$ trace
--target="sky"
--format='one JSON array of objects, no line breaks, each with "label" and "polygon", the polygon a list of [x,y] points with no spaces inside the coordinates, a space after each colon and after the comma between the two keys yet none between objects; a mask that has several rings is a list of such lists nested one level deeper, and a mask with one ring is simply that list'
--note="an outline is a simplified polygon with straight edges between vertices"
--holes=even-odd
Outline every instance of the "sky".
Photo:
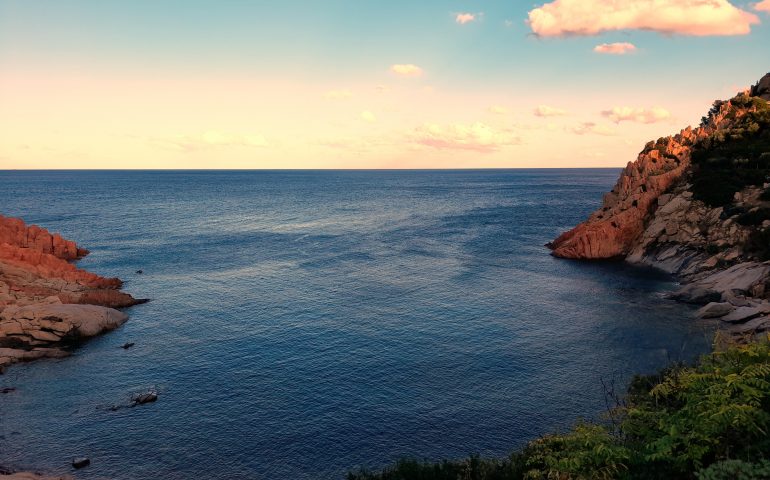
[{"label": "sky", "polygon": [[729,98],[770,71],[770,0],[556,0],[552,1],[482,0],[289,0],[273,1],[219,0],[0,0],[0,169],[213,169],[621,167],[633,160],[646,142],[698,123],[716,98]]}]

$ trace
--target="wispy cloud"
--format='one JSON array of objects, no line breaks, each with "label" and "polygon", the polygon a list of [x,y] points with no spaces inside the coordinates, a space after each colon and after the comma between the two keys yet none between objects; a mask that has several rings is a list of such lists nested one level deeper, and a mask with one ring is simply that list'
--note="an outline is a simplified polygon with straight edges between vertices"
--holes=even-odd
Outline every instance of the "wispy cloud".
[{"label": "wispy cloud", "polygon": [[594,52],[604,54],[623,55],[635,52],[637,50],[636,46],[631,43],[625,42],[618,42],[614,43],[604,43],[596,46],[593,50]]},{"label": "wispy cloud", "polygon": [[442,150],[458,150],[473,151],[481,153],[488,153],[497,151],[504,146],[521,144],[521,139],[509,129],[496,129],[481,122],[477,122],[469,125],[457,124],[440,125],[436,124],[425,124],[415,129],[409,136],[412,142]]},{"label": "wispy cloud", "polygon": [[539,36],[594,35],[609,31],[626,30],[647,30],[667,34],[675,34],[699,36],[718,35],[744,35],[750,33],[751,26],[760,22],[755,15],[737,7],[726,0],[554,0],[530,11],[528,22],[533,33]]},{"label": "wispy cloud", "polygon": [[595,134],[605,136],[613,136],[618,133],[608,125],[598,124],[594,122],[583,122],[577,125],[566,129],[569,132],[579,135]]},{"label": "wispy cloud", "polygon": [[489,112],[498,115],[504,115],[510,112],[509,111],[506,107],[505,107],[498,105],[493,105],[488,108]]},{"label": "wispy cloud", "polygon": [[390,71],[400,76],[413,77],[418,77],[423,75],[423,69],[413,64],[395,64],[390,67]]},{"label": "wispy cloud", "polygon": [[324,93],[324,98],[334,100],[338,100],[347,99],[353,96],[352,92],[348,90],[331,90]]},{"label": "wispy cloud", "polygon": [[566,110],[545,105],[539,105],[534,111],[534,115],[541,117],[549,117],[562,116],[567,115],[568,112]]},{"label": "wispy cloud", "polygon": [[664,108],[658,106],[650,108],[636,108],[624,106],[622,107],[614,107],[609,110],[602,111],[601,114],[616,123],[627,121],[648,124],[665,121],[671,118],[670,112]]},{"label": "wispy cloud", "polygon": [[165,138],[158,138],[152,139],[152,143],[164,147],[189,152],[214,148],[233,147],[265,147],[269,146],[265,137],[260,134],[235,134],[216,131],[207,131],[200,134],[188,135],[181,135]]},{"label": "wispy cloud", "polygon": [[770,12],[770,0],[764,0],[760,2],[753,5],[753,8],[758,11]]}]

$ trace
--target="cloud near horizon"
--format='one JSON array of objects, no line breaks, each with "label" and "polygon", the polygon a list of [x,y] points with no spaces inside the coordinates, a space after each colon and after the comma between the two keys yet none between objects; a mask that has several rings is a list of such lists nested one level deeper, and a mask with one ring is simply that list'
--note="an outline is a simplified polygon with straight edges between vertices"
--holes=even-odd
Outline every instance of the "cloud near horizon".
[{"label": "cloud near horizon", "polygon": [[423,75],[423,69],[413,64],[395,64],[391,66],[390,71],[400,76],[413,77],[418,77]]},{"label": "cloud near horizon", "polygon": [[637,50],[636,46],[634,44],[626,42],[618,42],[614,43],[604,43],[596,46],[593,50],[594,52],[603,54],[622,55],[633,53]]},{"label": "cloud near horizon", "polygon": [[324,98],[329,99],[336,100],[347,99],[353,96],[352,91],[346,90],[332,90],[324,93]]},{"label": "cloud near horizon", "polygon": [[508,129],[496,129],[479,121],[470,125],[458,124],[441,125],[428,123],[416,128],[409,136],[412,142],[437,149],[444,150],[457,150],[474,151],[480,153],[489,153],[497,151],[506,146],[521,144],[521,139]]},{"label": "cloud near horizon", "polygon": [[259,134],[234,134],[215,131],[207,131],[200,134],[190,135],[178,135],[170,138],[156,139],[152,139],[153,143],[166,147],[187,152],[190,152],[213,148],[230,147],[269,147],[268,143],[265,137]]},{"label": "cloud near horizon", "polygon": [[623,107],[614,107],[609,110],[602,111],[601,114],[616,123],[620,123],[624,121],[629,121],[638,123],[649,124],[665,121],[671,118],[670,112],[662,107],[656,106],[648,109],[644,108],[634,108],[625,106]]},{"label": "cloud near horizon", "polygon": [[509,111],[506,107],[505,107],[498,105],[493,105],[488,108],[488,112],[498,115],[504,115],[510,112]]},{"label": "cloud near horizon", "polygon": [[566,110],[545,105],[539,105],[534,111],[534,115],[540,117],[547,117],[564,116],[568,113]]},{"label": "cloud near horizon", "polygon": [[759,23],[759,19],[753,14],[735,6],[727,0],[555,0],[529,11],[527,22],[535,35],[543,37],[568,36],[592,36],[605,32],[623,30],[646,30],[668,35],[674,34],[696,36],[747,35],[751,30],[751,26]]},{"label": "cloud near horizon", "polygon": [[366,110],[361,112],[360,117],[362,120],[368,123],[374,123],[378,120],[377,119],[376,115],[370,111]]},{"label": "cloud near horizon", "polygon": [[566,128],[566,131],[579,135],[595,134],[605,136],[615,136],[617,133],[614,129],[607,125],[598,124],[594,122],[584,122],[576,126]]}]

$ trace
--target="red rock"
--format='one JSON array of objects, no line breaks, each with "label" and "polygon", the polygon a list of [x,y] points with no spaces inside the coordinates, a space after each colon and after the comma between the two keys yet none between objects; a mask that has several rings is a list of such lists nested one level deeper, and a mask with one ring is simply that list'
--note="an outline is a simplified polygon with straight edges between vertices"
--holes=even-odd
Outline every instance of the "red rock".
[{"label": "red rock", "polygon": [[696,143],[733,120],[726,117],[731,103],[726,101],[706,126],[694,128],[688,127],[676,135],[648,143],[635,162],[626,166],[612,191],[604,195],[602,207],[591,215],[588,220],[561,235],[548,245],[557,257],[580,259],[598,259],[623,258],[629,254],[644,231],[647,222],[657,207],[657,199],[679,181],[688,170],[690,163],[691,148]]},{"label": "red rock", "polygon": [[70,262],[86,255],[88,251],[79,247],[74,243],[35,225],[28,226],[20,219],[0,216],[0,285],[7,285],[8,293],[0,297],[0,306],[20,303],[27,304],[53,298],[63,303],[90,304],[120,308],[139,303],[132,296],[119,291],[123,283],[118,278],[105,278],[78,268]]}]

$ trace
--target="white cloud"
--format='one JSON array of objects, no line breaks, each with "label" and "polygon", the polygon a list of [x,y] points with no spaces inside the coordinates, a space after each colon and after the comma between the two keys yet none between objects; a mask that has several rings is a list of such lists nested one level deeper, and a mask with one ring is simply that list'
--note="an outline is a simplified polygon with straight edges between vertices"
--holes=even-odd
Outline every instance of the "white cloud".
[{"label": "white cloud", "polygon": [[226,133],[218,131],[207,131],[200,134],[188,135],[179,135],[169,138],[153,139],[153,143],[166,147],[178,150],[187,151],[195,151],[213,148],[234,147],[265,147],[270,146],[264,136],[259,134],[238,134]]},{"label": "white cloud", "polygon": [[391,72],[401,76],[414,77],[418,77],[423,75],[423,69],[413,64],[395,64],[390,67]]},{"label": "white cloud", "polygon": [[377,121],[377,117],[370,111],[366,110],[368,111],[362,111],[360,115],[361,119],[368,123],[374,123]]},{"label": "white cloud", "polygon": [[631,43],[625,42],[618,42],[614,43],[604,43],[596,46],[593,51],[597,53],[619,55],[623,55],[635,52],[637,50],[636,46]]},{"label": "white cloud", "polygon": [[562,116],[567,115],[567,111],[562,109],[549,106],[545,105],[539,105],[534,111],[534,115],[541,117],[547,117]]},{"label": "white cloud", "polygon": [[579,125],[567,128],[567,131],[578,135],[582,135],[593,134],[605,136],[611,136],[616,135],[616,131],[608,125],[598,124],[594,122],[584,122]]},{"label": "white cloud", "polygon": [[352,91],[346,90],[333,90],[325,92],[324,97],[328,99],[335,100],[347,99],[353,96]]},{"label": "white cloud", "polygon": [[504,129],[496,129],[481,122],[477,122],[469,125],[459,124],[440,125],[436,124],[425,124],[415,129],[409,136],[412,142],[438,149],[447,150],[461,150],[474,151],[482,153],[488,153],[496,151],[505,146],[521,144],[521,139],[513,134],[512,130]]},{"label": "white cloud", "polygon": [[594,35],[609,31],[626,30],[646,30],[666,34],[675,34],[699,36],[716,35],[744,35],[750,33],[751,26],[759,23],[758,18],[753,14],[736,7],[727,0],[554,0],[530,11],[528,25],[537,36]]},{"label": "white cloud", "polygon": [[508,109],[502,106],[498,105],[493,105],[488,108],[489,112],[498,115],[504,115],[510,112],[509,111]]},{"label": "white cloud", "polygon": [[601,114],[616,123],[627,121],[648,124],[660,122],[670,119],[671,115],[669,111],[662,107],[657,106],[650,108],[636,108],[624,106],[625,107],[614,107],[609,110],[602,111]]}]

